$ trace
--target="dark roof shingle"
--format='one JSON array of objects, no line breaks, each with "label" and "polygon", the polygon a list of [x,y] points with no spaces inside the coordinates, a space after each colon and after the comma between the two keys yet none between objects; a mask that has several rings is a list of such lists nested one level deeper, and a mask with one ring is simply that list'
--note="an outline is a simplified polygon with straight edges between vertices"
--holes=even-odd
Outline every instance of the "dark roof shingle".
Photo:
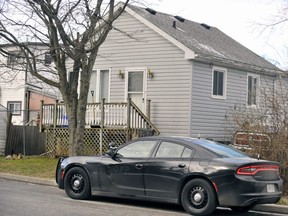
[{"label": "dark roof shingle", "polygon": [[139,7],[129,5],[130,8],[163,31],[165,32],[188,48],[195,52],[198,57],[205,59],[211,59],[229,62],[236,64],[241,64],[263,68],[264,69],[281,70],[274,65],[258,55],[230,37],[215,27],[204,24],[202,24],[188,20],[179,20],[183,17],[175,17],[175,16]]}]

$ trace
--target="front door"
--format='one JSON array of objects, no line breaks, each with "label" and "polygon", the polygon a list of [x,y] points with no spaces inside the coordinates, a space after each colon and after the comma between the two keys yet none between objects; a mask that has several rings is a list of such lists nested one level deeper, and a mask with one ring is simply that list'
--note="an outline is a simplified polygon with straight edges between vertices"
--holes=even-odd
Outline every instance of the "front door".
[{"label": "front door", "polygon": [[127,69],[126,72],[126,98],[131,98],[131,99],[142,112],[145,113],[146,109],[146,79],[147,81],[146,69]]}]

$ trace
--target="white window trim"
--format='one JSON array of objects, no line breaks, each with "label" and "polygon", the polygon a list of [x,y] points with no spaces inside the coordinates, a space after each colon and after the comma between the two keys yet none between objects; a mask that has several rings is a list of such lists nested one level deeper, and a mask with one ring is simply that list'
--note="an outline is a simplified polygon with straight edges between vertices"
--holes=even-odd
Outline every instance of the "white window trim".
[{"label": "white window trim", "polygon": [[[227,81],[227,70],[226,68],[218,67],[213,67],[212,70],[212,82],[211,97],[215,99],[220,99],[224,100],[226,99],[226,95]],[[224,73],[223,88],[223,96],[218,95],[214,95],[213,93],[214,85],[214,73],[215,69],[217,71],[223,72]]]},{"label": "white window trim", "polygon": [[[23,101],[7,101],[7,108],[12,115],[21,116],[22,102]],[[14,109],[13,113],[9,108],[11,108],[9,106],[10,104],[14,104],[14,107],[15,105],[15,104],[19,105],[19,110],[15,111],[15,107],[14,108]]]},{"label": "white window trim", "polygon": [[[258,107],[259,100],[259,96],[260,90],[259,92],[260,86],[260,75],[249,73],[247,74],[246,89],[246,106],[251,108],[255,108]],[[253,104],[251,105],[248,104],[248,81],[250,75],[252,78],[256,78],[257,79],[256,94],[256,105]]]}]

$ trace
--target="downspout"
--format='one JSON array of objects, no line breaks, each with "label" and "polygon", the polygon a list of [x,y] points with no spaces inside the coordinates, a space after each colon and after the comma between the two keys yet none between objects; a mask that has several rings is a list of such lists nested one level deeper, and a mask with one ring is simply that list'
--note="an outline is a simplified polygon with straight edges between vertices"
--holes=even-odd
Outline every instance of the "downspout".
[{"label": "downspout", "polygon": [[193,103],[192,102],[192,97],[193,81],[193,60],[188,60],[191,62],[190,65],[191,66],[190,71],[190,93],[189,91],[190,95],[189,107],[188,122],[188,137],[191,137],[192,133],[192,109],[193,111],[192,107]]},{"label": "downspout", "polygon": [[26,65],[25,71],[24,88],[24,101],[23,118],[23,154],[25,157],[26,153],[26,130],[27,114],[27,95],[28,97],[27,92],[27,72],[28,68],[27,67],[27,62]]}]

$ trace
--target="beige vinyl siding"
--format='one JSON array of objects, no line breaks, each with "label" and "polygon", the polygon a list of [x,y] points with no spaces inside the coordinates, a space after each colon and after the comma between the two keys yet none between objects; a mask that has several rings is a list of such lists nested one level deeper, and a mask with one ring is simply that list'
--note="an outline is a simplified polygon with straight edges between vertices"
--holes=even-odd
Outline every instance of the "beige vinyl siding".
[{"label": "beige vinyl siding", "polygon": [[191,84],[190,80],[191,72],[191,62],[184,59],[184,52],[139,21],[127,13],[119,18],[115,24],[116,28],[121,30],[124,34],[112,29],[107,39],[99,51],[98,58],[95,65],[95,69],[100,69],[111,68],[111,79],[110,102],[119,102],[126,101],[125,94],[125,79],[121,79],[118,74],[120,69],[124,73],[126,68],[149,68],[155,77],[147,79],[147,86],[146,99],[151,101],[151,119],[155,126],[160,130],[161,134],[180,135],[188,135],[190,96],[190,92]]}]

